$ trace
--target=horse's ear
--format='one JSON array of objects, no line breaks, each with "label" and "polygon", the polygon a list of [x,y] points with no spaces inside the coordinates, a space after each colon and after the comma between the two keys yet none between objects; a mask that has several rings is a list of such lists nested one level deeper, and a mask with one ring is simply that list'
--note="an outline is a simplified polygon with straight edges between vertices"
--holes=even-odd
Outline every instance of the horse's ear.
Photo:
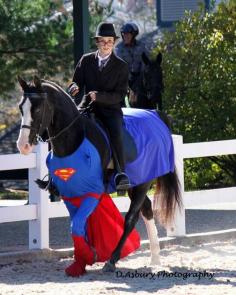
[{"label": "horse's ear", "polygon": [[160,51],[156,57],[156,63],[160,65],[161,65],[162,61],[162,54]]},{"label": "horse's ear", "polygon": [[17,77],[18,79],[18,81],[23,91],[24,90],[28,87],[28,86],[27,82],[21,77],[19,76]]},{"label": "horse's ear", "polygon": [[40,89],[41,87],[41,81],[39,77],[38,76],[34,76],[34,83],[36,88]]},{"label": "horse's ear", "polygon": [[151,64],[150,63],[150,61],[148,57],[144,51],[142,54],[142,59],[145,65]]}]

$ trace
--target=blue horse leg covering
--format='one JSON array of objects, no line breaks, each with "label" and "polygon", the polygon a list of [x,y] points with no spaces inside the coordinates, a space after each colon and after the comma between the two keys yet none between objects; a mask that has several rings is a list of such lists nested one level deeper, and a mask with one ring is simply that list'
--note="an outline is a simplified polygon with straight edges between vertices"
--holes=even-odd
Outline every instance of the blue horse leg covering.
[{"label": "blue horse leg covering", "polygon": [[71,202],[66,201],[64,202],[69,212],[70,218],[70,220],[72,220],[78,209],[79,208],[75,206],[70,203]]},{"label": "blue horse leg covering", "polygon": [[79,208],[78,207],[76,211],[73,210],[73,212],[71,215],[71,231],[73,235],[81,236],[86,237],[86,228],[87,220],[90,215],[95,209],[99,201],[95,198],[91,197],[87,197],[87,198],[83,200]]}]

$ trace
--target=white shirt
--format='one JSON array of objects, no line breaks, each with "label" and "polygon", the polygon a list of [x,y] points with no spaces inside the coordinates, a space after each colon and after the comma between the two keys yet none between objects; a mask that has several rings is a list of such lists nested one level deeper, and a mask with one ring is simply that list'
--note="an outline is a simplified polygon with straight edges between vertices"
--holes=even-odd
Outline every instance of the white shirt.
[{"label": "white shirt", "polygon": [[108,56],[102,57],[100,56],[98,52],[98,56],[97,54],[98,58],[98,65],[100,68],[102,61],[106,61],[105,62],[103,66],[104,68],[106,66],[107,62],[108,62],[111,55],[112,54],[106,55]]}]

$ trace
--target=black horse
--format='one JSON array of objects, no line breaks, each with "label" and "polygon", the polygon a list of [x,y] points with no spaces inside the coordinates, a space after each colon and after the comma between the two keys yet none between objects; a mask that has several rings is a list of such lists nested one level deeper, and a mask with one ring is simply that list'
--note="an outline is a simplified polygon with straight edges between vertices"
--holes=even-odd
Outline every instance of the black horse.
[{"label": "black horse", "polygon": [[[20,104],[20,108],[22,116],[22,125],[17,145],[21,153],[28,154],[32,151],[34,145],[37,144],[39,138],[43,137],[49,141],[54,154],[59,157],[65,157],[73,153],[81,144],[86,136],[98,151],[100,156],[103,169],[106,169],[106,164],[109,157],[109,150],[107,142],[102,131],[96,127],[95,123],[85,116],[81,115],[76,106],[67,93],[55,83],[34,77],[34,83],[28,83],[20,77],[18,79],[24,93]],[[110,259],[104,266],[104,271],[114,271],[116,263],[120,258],[122,248],[127,238],[135,226],[141,213],[146,225],[150,241],[150,245],[152,257],[152,263],[158,263],[159,259],[159,246],[157,232],[153,217],[153,212],[151,202],[147,195],[150,186],[153,181],[139,184],[131,188],[128,192],[131,202],[130,207],[125,217],[125,221],[124,230],[120,240],[113,252]],[[175,171],[161,176],[157,179],[158,183],[156,190],[155,196],[158,196],[158,214],[165,226],[172,221],[177,206],[181,207],[181,197],[179,191],[178,179]],[[168,159],[162,159],[163,162]]]},{"label": "black horse", "polygon": [[164,88],[163,81],[162,69],[161,65],[162,59],[162,54],[160,53],[157,55],[155,60],[153,61],[148,58],[144,52],[142,58],[144,65],[143,71],[136,77],[134,77],[134,81],[130,89],[129,96],[129,103],[132,108],[149,109],[157,109],[161,112],[163,108],[162,103],[162,92]]}]

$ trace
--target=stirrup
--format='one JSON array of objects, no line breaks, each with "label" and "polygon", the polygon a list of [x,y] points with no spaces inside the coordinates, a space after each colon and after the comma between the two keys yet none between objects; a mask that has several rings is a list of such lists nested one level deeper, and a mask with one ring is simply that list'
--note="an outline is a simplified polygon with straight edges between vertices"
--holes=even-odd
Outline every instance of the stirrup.
[{"label": "stirrup", "polygon": [[114,179],[116,187],[117,192],[122,192],[120,191],[124,192],[130,188],[131,186],[130,181],[129,183],[129,179],[127,175],[128,174],[122,173],[117,173]]}]

